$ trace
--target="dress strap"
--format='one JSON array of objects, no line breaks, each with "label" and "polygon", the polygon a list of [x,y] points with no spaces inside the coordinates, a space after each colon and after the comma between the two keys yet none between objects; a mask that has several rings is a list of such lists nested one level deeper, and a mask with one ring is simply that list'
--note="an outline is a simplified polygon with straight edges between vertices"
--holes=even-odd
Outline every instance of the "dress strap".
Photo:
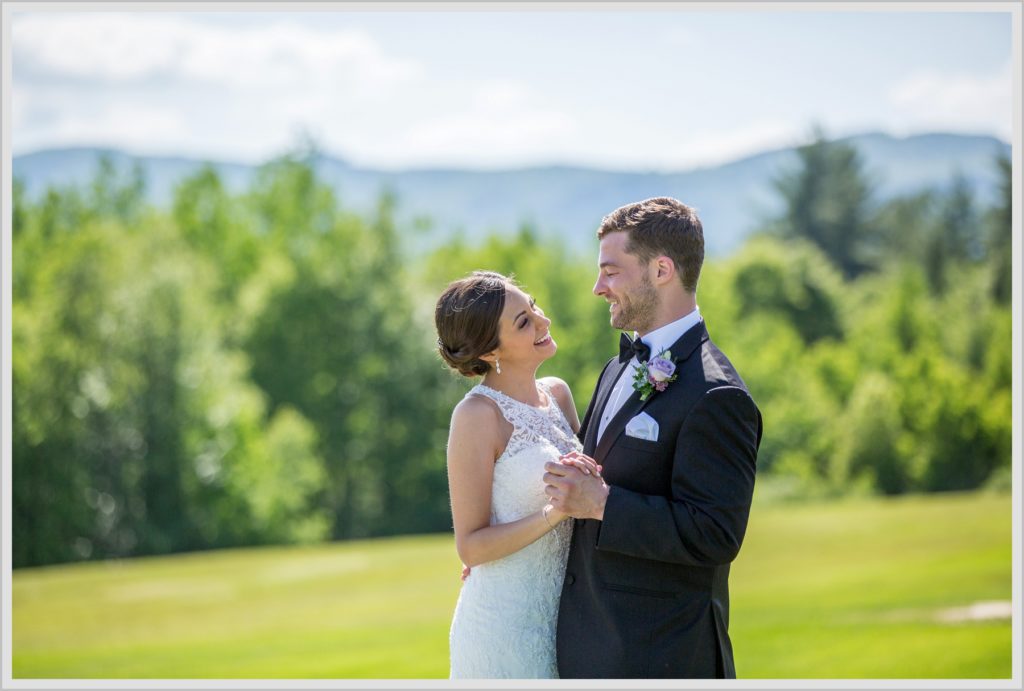
[{"label": "dress strap", "polygon": [[466,395],[468,396],[474,394],[483,396],[491,400],[498,408],[504,418],[515,427],[516,421],[515,409],[513,405],[514,400],[498,391],[484,385],[478,384],[471,389]]},{"label": "dress strap", "polygon": [[538,380],[537,384],[539,389],[547,396],[549,402],[548,413],[549,417],[558,424],[563,425],[571,434],[571,425],[561,405],[555,397],[549,384]]}]

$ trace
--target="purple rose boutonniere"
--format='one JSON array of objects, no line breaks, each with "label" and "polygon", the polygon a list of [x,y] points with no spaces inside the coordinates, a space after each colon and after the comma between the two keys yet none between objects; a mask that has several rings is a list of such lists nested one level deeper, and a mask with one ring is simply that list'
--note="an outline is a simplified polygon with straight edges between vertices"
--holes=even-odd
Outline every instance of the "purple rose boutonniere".
[{"label": "purple rose boutonniere", "polygon": [[670,383],[676,380],[676,365],[671,358],[671,352],[667,350],[653,357],[649,361],[640,365],[634,374],[633,388],[640,393],[640,401],[646,401],[654,391],[664,391]]}]

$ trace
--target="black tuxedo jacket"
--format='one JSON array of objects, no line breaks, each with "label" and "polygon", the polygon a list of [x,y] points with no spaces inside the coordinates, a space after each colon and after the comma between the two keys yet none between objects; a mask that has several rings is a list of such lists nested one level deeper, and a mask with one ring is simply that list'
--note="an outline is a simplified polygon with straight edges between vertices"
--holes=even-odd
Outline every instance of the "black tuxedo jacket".
[{"label": "black tuxedo jacket", "polygon": [[[677,380],[642,402],[635,391],[609,424],[599,443],[596,438],[605,404],[620,374],[628,365],[614,359],[605,366],[579,432],[586,453],[603,465],[602,473],[610,489],[603,520],[576,520],[561,598],[557,632],[558,671],[562,678],[736,678],[729,635],[728,566],[738,553],[746,528],[754,485],[756,456],[762,433],[761,415],[739,375],[709,338],[703,322],[689,329],[670,349],[677,366]],[[661,428],[656,442],[625,436],[628,421],[642,411],[654,418]]]}]

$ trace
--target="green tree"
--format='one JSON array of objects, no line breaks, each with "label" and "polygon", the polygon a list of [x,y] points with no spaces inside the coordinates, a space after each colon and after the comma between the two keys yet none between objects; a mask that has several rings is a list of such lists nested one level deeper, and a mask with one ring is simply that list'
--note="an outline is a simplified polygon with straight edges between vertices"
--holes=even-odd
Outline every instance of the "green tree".
[{"label": "green tree", "polygon": [[172,207],[172,216],[183,239],[195,250],[215,263],[219,270],[221,299],[228,302],[235,298],[235,294],[255,270],[259,263],[261,249],[260,240],[253,231],[247,217],[243,215],[243,206],[229,195],[215,169],[208,164],[176,186]]},{"label": "green tree", "polygon": [[846,409],[844,424],[838,432],[838,446],[834,459],[833,482],[847,483],[863,475],[871,486],[886,494],[899,494],[910,490],[914,484],[914,469],[903,452],[904,441],[899,393],[887,376],[878,372],[869,372],[859,381]]},{"label": "green tree", "polygon": [[[248,382],[247,362],[224,346],[222,307],[214,300],[215,266],[185,245],[168,218],[141,207],[129,222],[121,207],[98,205],[90,198],[52,189],[37,206],[27,202],[20,211],[17,250],[20,275],[14,302],[14,565],[21,566],[71,560],[166,552],[274,540],[317,539],[318,508],[312,504],[310,484],[322,465],[307,426],[293,415],[266,420],[262,394]],[[281,449],[289,452],[287,475],[262,460]],[[118,197],[94,185],[92,194],[108,199]],[[268,473],[291,483],[266,482]],[[274,518],[261,524],[258,517],[269,512]],[[32,264],[21,261],[31,252]]]},{"label": "green tree", "polygon": [[853,146],[827,140],[819,129],[811,143],[798,148],[796,166],[780,175],[773,183],[784,203],[784,212],[770,227],[774,233],[784,238],[802,238],[817,245],[846,278],[853,278],[874,266],[878,261],[879,239],[875,228],[870,225],[872,192],[858,151]]},{"label": "green tree", "polygon": [[837,299],[842,287],[842,279],[831,266],[827,258],[816,247],[802,241],[792,241],[784,245],[770,240],[756,240],[747,244],[731,262],[732,272],[729,286],[740,318],[748,318],[755,314],[774,313],[786,319],[808,344],[827,338],[841,338],[843,331]]},{"label": "green tree", "polygon": [[[873,217],[872,224],[877,230],[883,249],[882,266],[906,263],[922,265],[926,263],[926,257],[933,229],[937,224],[937,218],[940,196],[936,191],[931,189],[889,199],[880,204]],[[898,266],[893,270],[899,270]]]},{"label": "green tree", "polygon": [[999,190],[997,203],[987,211],[984,218],[987,229],[987,251],[993,274],[991,286],[991,294],[996,301],[1003,305],[1009,305],[1011,301],[1012,287],[1012,168],[1008,155],[999,155],[995,162],[999,176]]},{"label": "green tree", "polygon": [[931,289],[941,294],[948,288],[950,267],[981,259],[984,250],[979,230],[980,226],[970,186],[962,175],[955,175],[950,191],[942,198],[935,225],[926,241],[924,261]]},{"label": "green tree", "polygon": [[90,185],[88,198],[91,209],[96,216],[116,219],[130,225],[139,219],[145,207],[145,193],[146,183],[141,165],[136,162],[125,171],[118,168],[109,155],[102,155],[99,160],[97,171]]},{"label": "green tree", "polygon": [[423,331],[417,329],[400,257],[390,198],[384,196],[374,218],[367,220],[338,209],[332,192],[318,181],[308,163],[288,158],[273,162],[261,170],[248,201],[275,252],[265,253],[262,267],[255,273],[253,290],[243,289],[251,314],[244,342],[253,363],[253,380],[268,394],[272,410],[287,404],[315,424],[328,475],[325,500],[333,517],[331,535],[336,538],[442,529],[448,526],[442,440],[436,427],[437,397],[445,394],[440,369]]}]

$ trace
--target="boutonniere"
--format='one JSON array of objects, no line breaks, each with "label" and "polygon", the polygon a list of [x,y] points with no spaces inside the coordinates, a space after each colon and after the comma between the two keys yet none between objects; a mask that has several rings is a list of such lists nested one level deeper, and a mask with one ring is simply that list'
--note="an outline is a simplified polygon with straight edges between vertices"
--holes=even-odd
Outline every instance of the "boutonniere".
[{"label": "boutonniere", "polygon": [[664,391],[670,383],[676,380],[676,365],[671,358],[671,353],[668,349],[640,364],[634,375],[633,388],[640,393],[640,401],[646,401],[654,391]]}]

